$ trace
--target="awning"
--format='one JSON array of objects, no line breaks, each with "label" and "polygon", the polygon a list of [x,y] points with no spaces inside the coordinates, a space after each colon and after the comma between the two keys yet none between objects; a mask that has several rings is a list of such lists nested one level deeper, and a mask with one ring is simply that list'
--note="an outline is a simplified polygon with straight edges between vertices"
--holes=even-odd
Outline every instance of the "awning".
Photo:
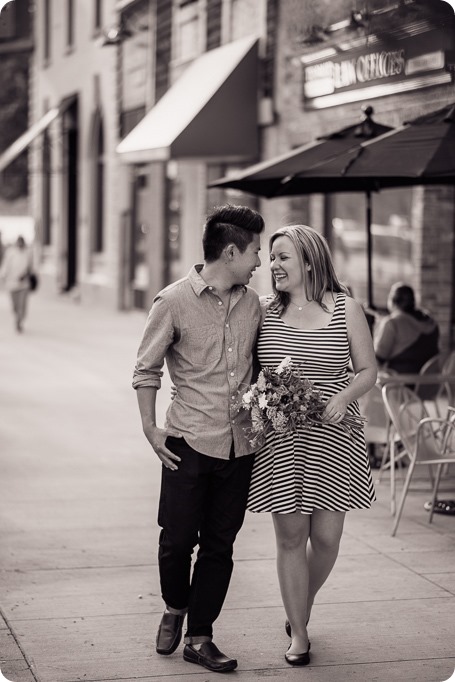
[{"label": "awning", "polygon": [[0,156],[0,173],[23,152],[33,141],[37,137],[59,116],[59,108],[57,107],[48,111],[38,122],[34,124],[3,152]]},{"label": "awning", "polygon": [[220,159],[229,161],[252,159],[258,154],[258,40],[250,37],[230,43],[204,53],[191,64],[165,94],[118,146],[117,150],[125,162],[138,163],[172,159]]},{"label": "awning", "polygon": [[49,110],[39,121],[35,123],[24,133],[11,144],[0,156],[0,173],[21,154],[40,134],[44,132],[57,117],[65,112],[68,108],[75,100],[75,96],[71,96],[62,100],[60,105]]}]

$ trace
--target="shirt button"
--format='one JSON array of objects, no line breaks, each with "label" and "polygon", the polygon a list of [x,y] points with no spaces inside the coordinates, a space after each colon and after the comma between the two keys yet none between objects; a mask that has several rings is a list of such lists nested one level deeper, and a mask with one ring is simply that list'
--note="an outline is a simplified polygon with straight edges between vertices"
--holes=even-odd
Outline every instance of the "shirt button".
[{"label": "shirt button", "polygon": [[227,327],[225,328],[229,328],[229,324],[224,325]]},{"label": "shirt button", "polygon": [[235,424],[236,423],[234,419],[232,420],[232,424]]},{"label": "shirt button", "polygon": [[229,352],[232,352],[232,348],[230,346],[228,349]]},{"label": "shirt button", "polygon": [[221,300],[220,302],[219,300],[218,305],[221,306],[222,304]]},{"label": "shirt button", "polygon": [[236,396],[234,395],[232,395],[231,398],[233,400],[235,400]]},{"label": "shirt button", "polygon": [[211,286],[209,286],[209,290],[212,291],[213,289],[213,287]]},{"label": "shirt button", "polygon": [[234,372],[230,372],[230,376],[234,376],[235,373]]}]

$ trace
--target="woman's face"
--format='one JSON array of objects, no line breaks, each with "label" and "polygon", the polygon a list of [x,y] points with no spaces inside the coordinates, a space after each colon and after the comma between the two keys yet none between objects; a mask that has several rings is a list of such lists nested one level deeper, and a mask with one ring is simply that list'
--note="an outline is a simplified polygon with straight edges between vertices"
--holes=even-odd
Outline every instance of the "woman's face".
[{"label": "woman's face", "polygon": [[270,267],[275,283],[276,289],[283,292],[292,293],[293,291],[300,290],[305,281],[304,274],[301,268],[300,259],[296,248],[293,243],[288,237],[283,235],[276,238],[273,243],[270,254]]}]

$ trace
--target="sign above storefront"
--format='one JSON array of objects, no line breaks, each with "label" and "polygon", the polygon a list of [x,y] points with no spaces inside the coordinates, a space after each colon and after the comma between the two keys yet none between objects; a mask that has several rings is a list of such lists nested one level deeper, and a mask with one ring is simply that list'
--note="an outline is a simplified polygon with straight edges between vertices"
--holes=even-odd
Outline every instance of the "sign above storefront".
[{"label": "sign above storefront", "polygon": [[304,106],[308,109],[319,109],[346,103],[384,96],[450,82],[451,77],[446,68],[446,50],[451,49],[447,34],[438,29],[424,34],[410,36],[388,43],[374,39],[371,44],[346,50],[346,44],[335,45],[313,54],[306,54],[301,57],[304,67],[304,81],[303,86]]}]

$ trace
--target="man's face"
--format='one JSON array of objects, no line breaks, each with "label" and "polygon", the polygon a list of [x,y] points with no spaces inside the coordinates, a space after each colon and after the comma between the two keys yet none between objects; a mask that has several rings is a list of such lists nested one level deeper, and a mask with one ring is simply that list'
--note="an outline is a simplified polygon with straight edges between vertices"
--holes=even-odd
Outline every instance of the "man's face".
[{"label": "man's face", "polygon": [[242,285],[240,284],[247,285],[252,277],[253,273],[261,264],[259,253],[261,248],[260,241],[260,235],[254,234],[253,238],[244,252],[243,254],[235,247],[235,255],[232,268],[235,279],[235,284]]}]

